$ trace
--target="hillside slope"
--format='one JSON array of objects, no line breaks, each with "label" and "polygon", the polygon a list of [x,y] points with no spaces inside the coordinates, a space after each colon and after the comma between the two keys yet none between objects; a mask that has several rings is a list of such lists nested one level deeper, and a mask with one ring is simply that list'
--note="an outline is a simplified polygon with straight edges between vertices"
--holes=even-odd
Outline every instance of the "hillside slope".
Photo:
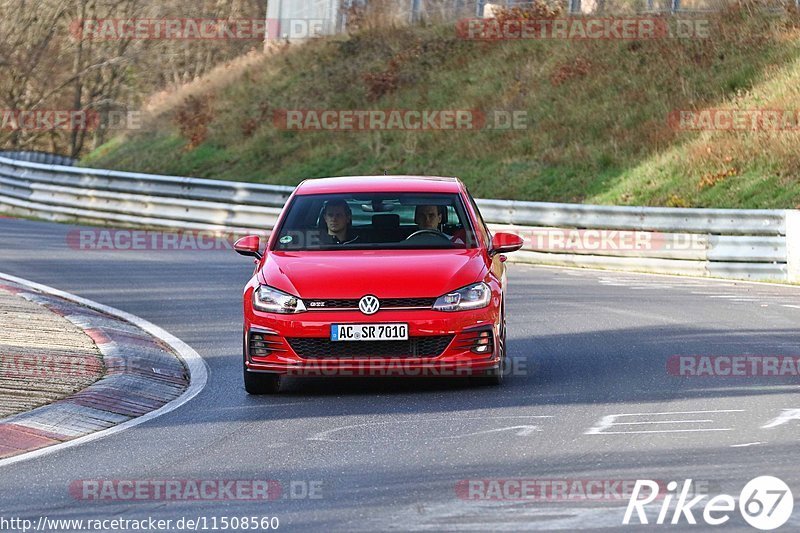
[{"label": "hillside slope", "polygon": [[[780,128],[728,131],[685,130],[673,120],[679,110],[739,109],[751,114],[765,109],[800,110],[800,17],[790,13],[762,15],[745,5],[708,17],[708,38],[629,40],[564,40],[483,42],[460,39],[452,26],[372,30],[351,36],[319,40],[249,61],[246,67],[221,71],[177,99],[178,105],[151,114],[142,129],[116,138],[87,157],[85,165],[129,170],[292,185],[308,177],[384,173],[454,175],[462,177],[476,196],[511,199],[641,205],[789,208],[800,205],[800,129],[784,120]],[[459,131],[287,131],[276,126],[273,116],[285,109],[444,110],[526,111],[528,128],[515,130],[490,129]]]}]

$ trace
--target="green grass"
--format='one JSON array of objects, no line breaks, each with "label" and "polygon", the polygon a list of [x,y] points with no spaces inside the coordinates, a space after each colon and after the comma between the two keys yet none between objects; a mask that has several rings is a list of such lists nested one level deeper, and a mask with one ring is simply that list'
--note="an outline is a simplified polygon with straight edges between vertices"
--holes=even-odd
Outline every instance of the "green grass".
[{"label": "green grass", "polygon": [[[128,170],[291,185],[311,177],[384,173],[461,176],[476,196],[509,199],[639,205],[792,208],[800,205],[800,157],[798,132],[689,132],[672,130],[666,118],[675,109],[734,108],[800,109],[800,39],[795,16],[746,16],[744,10],[734,9],[712,17],[709,38],[636,41],[585,41],[470,42],[457,38],[453,27],[400,28],[375,30],[344,38],[320,40],[261,59],[258,63],[209,85],[215,88],[197,96],[211,111],[190,125],[174,108],[149,119],[142,131],[111,141],[85,158],[84,165]],[[447,132],[286,132],[273,126],[273,112],[283,109],[465,109],[527,111],[527,129]],[[373,99],[364,75],[388,71],[394,59],[397,88]],[[198,124],[207,130],[195,147],[190,143]],[[185,110],[195,109],[186,99]]]}]

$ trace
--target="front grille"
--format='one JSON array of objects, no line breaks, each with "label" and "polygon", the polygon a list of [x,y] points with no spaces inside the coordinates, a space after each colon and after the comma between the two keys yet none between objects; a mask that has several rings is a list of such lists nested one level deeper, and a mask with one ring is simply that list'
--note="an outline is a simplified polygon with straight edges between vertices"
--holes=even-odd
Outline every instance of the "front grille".
[{"label": "front grille", "polygon": [[314,359],[327,358],[350,359],[376,357],[436,357],[442,354],[453,339],[453,335],[437,336],[412,337],[408,340],[396,341],[332,341],[326,338],[290,338],[286,339],[294,351],[302,358]]},{"label": "front grille", "polygon": [[424,307],[428,308],[432,307],[435,302],[436,298],[396,298],[392,299],[381,300],[381,308],[413,307]]},{"label": "front grille", "polygon": [[338,300],[310,300],[307,308],[312,309],[328,309],[351,308],[358,308],[358,299],[340,299]]},{"label": "front grille", "polygon": [[[431,308],[436,300],[435,298],[388,298],[386,299],[379,299],[381,309],[400,308]],[[359,299],[308,299],[306,301],[308,310],[343,309],[358,309]]]}]

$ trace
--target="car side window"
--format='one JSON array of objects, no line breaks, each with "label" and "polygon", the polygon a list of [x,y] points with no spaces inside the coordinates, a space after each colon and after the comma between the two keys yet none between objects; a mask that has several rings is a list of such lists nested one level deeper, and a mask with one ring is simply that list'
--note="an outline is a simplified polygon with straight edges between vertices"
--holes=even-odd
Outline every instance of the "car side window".
[{"label": "car side window", "polygon": [[478,220],[478,222],[476,230],[482,234],[484,241],[488,247],[491,242],[491,233],[485,223],[483,219],[480,211],[474,199],[471,194],[467,190],[467,196],[472,208],[475,212]]}]

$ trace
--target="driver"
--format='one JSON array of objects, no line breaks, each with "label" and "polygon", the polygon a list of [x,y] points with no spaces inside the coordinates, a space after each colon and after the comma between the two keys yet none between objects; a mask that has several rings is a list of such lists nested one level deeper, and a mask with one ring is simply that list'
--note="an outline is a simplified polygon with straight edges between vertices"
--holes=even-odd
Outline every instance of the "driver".
[{"label": "driver", "polygon": [[418,205],[415,210],[415,215],[414,220],[421,230],[425,229],[430,230],[440,231],[440,226],[442,222],[442,215],[437,205]]},{"label": "driver", "polygon": [[433,205],[418,205],[415,210],[415,216],[414,220],[420,230],[432,230],[437,232],[448,238],[453,244],[464,244],[462,236],[458,234],[451,236],[441,231],[442,218],[442,214],[439,206]]},{"label": "driver", "polygon": [[352,236],[352,212],[348,204],[343,199],[334,199],[326,202],[323,211],[323,217],[327,228],[327,232],[323,233],[321,240],[323,244],[347,244],[356,240],[357,236]]}]

